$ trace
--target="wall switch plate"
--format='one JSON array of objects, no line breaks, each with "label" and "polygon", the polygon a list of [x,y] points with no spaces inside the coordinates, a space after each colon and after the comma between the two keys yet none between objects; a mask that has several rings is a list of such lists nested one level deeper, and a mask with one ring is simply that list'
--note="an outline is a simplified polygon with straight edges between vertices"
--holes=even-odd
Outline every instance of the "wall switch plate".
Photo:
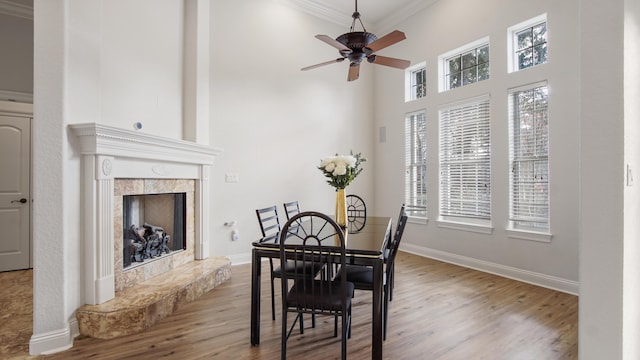
[{"label": "wall switch plate", "polygon": [[238,183],[239,181],[239,175],[236,173],[226,173],[225,176],[225,182],[228,183]]}]

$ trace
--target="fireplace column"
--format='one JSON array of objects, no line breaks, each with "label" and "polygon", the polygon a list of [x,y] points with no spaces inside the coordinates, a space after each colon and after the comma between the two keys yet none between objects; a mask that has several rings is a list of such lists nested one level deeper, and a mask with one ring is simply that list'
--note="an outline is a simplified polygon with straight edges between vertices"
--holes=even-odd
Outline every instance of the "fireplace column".
[{"label": "fireplace column", "polygon": [[114,298],[115,294],[114,269],[114,248],[113,244],[114,234],[113,206],[114,190],[113,166],[114,158],[109,156],[93,155],[83,155],[83,164],[84,178],[93,180],[84,182],[84,210],[83,229],[85,252],[85,300],[87,304],[100,304]]},{"label": "fireplace column", "polygon": [[205,225],[205,219],[208,219],[211,213],[210,210],[210,186],[209,182],[211,169],[211,165],[200,165],[200,177],[196,180],[195,213],[195,230],[196,234],[195,255],[195,260],[201,260],[207,258],[209,253],[209,244],[210,234],[209,227]]}]

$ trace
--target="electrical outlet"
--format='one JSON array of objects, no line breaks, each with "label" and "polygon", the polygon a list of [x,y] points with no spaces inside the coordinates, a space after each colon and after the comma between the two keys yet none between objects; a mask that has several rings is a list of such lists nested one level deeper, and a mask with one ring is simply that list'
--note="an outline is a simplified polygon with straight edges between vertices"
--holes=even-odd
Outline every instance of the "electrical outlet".
[{"label": "electrical outlet", "polygon": [[236,173],[226,173],[225,176],[225,182],[228,183],[238,183],[239,181],[239,175]]}]

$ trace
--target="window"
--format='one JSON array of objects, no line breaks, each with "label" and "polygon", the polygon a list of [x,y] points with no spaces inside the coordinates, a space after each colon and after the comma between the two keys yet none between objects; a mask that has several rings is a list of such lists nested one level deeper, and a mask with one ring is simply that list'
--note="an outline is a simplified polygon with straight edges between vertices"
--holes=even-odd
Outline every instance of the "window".
[{"label": "window", "polygon": [[510,67],[511,71],[516,71],[546,63],[548,59],[547,50],[547,29],[546,14],[535,18],[514,26],[509,29],[511,39],[510,50],[512,57],[510,61]]},{"label": "window", "polygon": [[509,141],[510,153],[509,159],[511,172],[510,181],[510,219],[511,227],[515,229],[549,230],[549,168],[548,163],[549,145],[548,111],[547,112],[548,92],[546,84],[537,84],[532,87],[510,91]]},{"label": "window", "polygon": [[405,70],[406,74],[405,83],[406,81],[405,101],[409,101],[418,99],[426,96],[426,68],[424,62],[408,68],[409,69]]},{"label": "window", "polygon": [[491,215],[490,150],[490,121],[489,96],[440,110],[439,120],[440,132],[439,158],[440,164],[440,215],[444,218],[455,218],[471,222],[475,220],[490,220]]},{"label": "window", "polygon": [[426,183],[426,114],[423,109],[422,111],[407,114],[405,120],[405,163],[406,167],[405,182],[405,202],[410,216],[417,217],[426,218],[427,215],[426,210],[427,190]]},{"label": "window", "polygon": [[490,75],[489,58],[489,49],[488,38],[486,38],[455,50],[439,57],[442,80],[441,91],[448,90],[478,82],[484,80],[489,79]]}]

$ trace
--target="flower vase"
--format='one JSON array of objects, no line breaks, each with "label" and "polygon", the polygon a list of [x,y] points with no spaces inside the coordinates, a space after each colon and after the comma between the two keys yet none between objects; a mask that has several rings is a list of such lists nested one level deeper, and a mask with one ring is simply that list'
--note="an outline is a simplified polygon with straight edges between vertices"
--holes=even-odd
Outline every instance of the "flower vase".
[{"label": "flower vase", "polygon": [[336,189],[336,201],[335,220],[338,225],[344,229],[346,229],[347,221],[347,212],[346,195],[344,189]]}]

